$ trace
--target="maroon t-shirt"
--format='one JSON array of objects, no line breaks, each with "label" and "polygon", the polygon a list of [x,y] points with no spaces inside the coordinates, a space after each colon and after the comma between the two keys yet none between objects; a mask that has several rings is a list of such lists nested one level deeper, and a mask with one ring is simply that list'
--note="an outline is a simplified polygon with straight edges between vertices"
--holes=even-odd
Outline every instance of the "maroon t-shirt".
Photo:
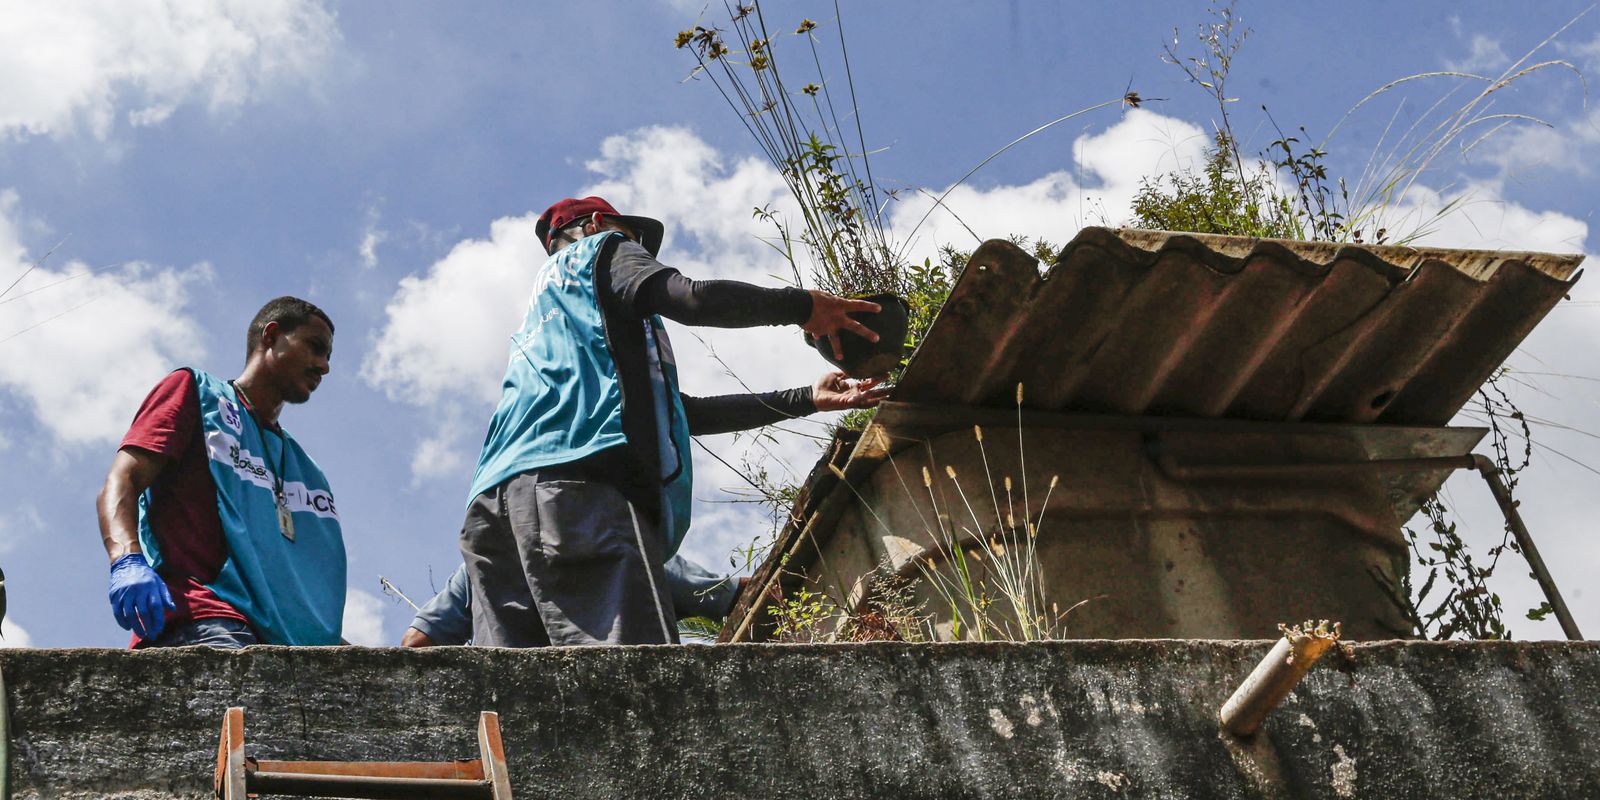
[{"label": "maroon t-shirt", "polygon": [[161,381],[145,399],[119,449],[134,447],[166,457],[168,461],[153,483],[147,515],[163,561],[159,569],[176,606],[166,616],[166,628],[205,618],[248,619],[204,585],[215,580],[227,557],[227,547],[220,521],[215,484],[211,474],[202,429],[198,392],[190,372],[178,369]]}]

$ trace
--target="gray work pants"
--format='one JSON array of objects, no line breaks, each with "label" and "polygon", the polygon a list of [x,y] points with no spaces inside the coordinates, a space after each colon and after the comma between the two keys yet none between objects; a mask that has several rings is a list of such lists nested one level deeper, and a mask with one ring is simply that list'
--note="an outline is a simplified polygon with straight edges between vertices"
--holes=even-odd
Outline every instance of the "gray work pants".
[{"label": "gray work pants", "polygon": [[474,644],[481,646],[525,647],[567,645],[678,643],[676,624],[663,574],[661,537],[614,486],[599,481],[542,479],[536,470],[512,478],[472,499],[459,539],[470,584]]}]

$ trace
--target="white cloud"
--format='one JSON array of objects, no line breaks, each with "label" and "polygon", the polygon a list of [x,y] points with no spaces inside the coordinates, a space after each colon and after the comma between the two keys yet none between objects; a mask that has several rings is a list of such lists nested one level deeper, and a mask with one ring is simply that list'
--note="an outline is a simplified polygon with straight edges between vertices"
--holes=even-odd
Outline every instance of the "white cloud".
[{"label": "white cloud", "polygon": [[1600,56],[1600,33],[1584,42],[1568,42],[1559,40],[1553,43],[1558,53],[1578,62],[1578,66],[1588,73],[1588,69]]},{"label": "white cloud", "polygon": [[[676,11],[690,13],[699,14],[711,7],[707,0],[663,0],[664,4]],[[721,10],[722,6],[716,5],[715,10]]]},{"label": "white cloud", "polygon": [[[1180,169],[1199,168],[1209,137],[1197,125],[1142,109],[1133,109],[1103,132],[1081,135],[1060,160],[1073,168],[1052,171],[1029,183],[978,189],[966,184],[948,192],[943,201],[944,209],[929,214],[919,230],[916,225],[934,204],[934,199],[919,193],[894,205],[891,226],[895,240],[906,241],[916,234],[911,251],[913,261],[936,256],[939,245],[948,243],[967,250],[979,244],[973,233],[983,240],[1019,235],[1065,244],[1078,230],[1087,225],[1119,225],[1125,222],[1143,179]],[[944,189],[932,192],[936,198]]]},{"label": "white cloud", "polygon": [[1469,53],[1459,59],[1448,59],[1445,63],[1448,70],[1478,74],[1497,73],[1508,65],[1510,61],[1499,40],[1485,34],[1479,33],[1471,36],[1468,42]]},{"label": "white cloud", "polygon": [[731,163],[688,129],[676,127],[649,127],[625,136],[612,136],[602,142],[600,157],[585,163],[601,180],[579,191],[578,195],[599,194],[625,213],[638,213],[658,218],[666,225],[663,260],[698,278],[721,278],[737,275],[788,273],[788,268],[760,238],[774,235],[770,226],[752,218],[754,208],[771,205],[779,211],[793,214],[780,176],[765,162],[749,156]]},{"label": "white cloud", "polygon": [[383,601],[372,593],[348,587],[342,627],[343,638],[352,644],[369,647],[377,647],[389,644],[383,629]]},{"label": "white cloud", "polygon": [[[1583,252],[1588,227],[1584,221],[1556,211],[1536,211],[1505,199],[1502,184],[1492,179],[1465,184],[1447,194],[1426,186],[1414,186],[1402,200],[1375,218],[1373,228],[1386,227],[1392,240],[1419,229],[1430,231],[1413,243],[1442,247],[1481,249],[1498,249],[1564,253]],[[1458,199],[1458,207],[1441,215],[1446,205]]]},{"label": "white cloud", "polygon": [[9,617],[0,622],[0,644],[0,648],[28,648],[33,646],[31,634]]},{"label": "white cloud", "polygon": [[1587,176],[1594,173],[1593,161],[1600,150],[1600,110],[1591,112],[1563,121],[1554,121],[1548,126],[1530,122],[1522,122],[1504,129],[1483,142],[1478,149],[1485,154],[1488,162],[1500,169],[1501,174],[1512,177],[1531,169],[1559,170],[1561,174]]},{"label": "white cloud", "polygon": [[216,112],[240,106],[270,82],[308,78],[339,38],[335,17],[316,0],[228,0],[195,4],[165,0],[53,0],[49,2],[8,3],[0,19],[0,135],[63,135],[83,127],[102,140],[113,130],[119,109],[126,108],[126,123],[135,127],[160,123],[185,104],[199,103]]},{"label": "white cloud", "polygon": [[490,402],[497,396],[512,332],[519,326],[536,268],[546,257],[534,231],[536,215],[500,218],[491,223],[488,240],[463,240],[423,275],[404,278],[386,309],[387,319],[361,369],[361,375],[373,388],[381,388],[389,398],[426,406],[471,399]]},{"label": "white cloud", "polygon": [[[201,264],[183,271],[134,262],[116,270],[91,273],[89,265],[74,261],[52,268],[45,265],[33,270],[5,296],[0,319],[0,390],[16,397],[58,442],[70,445],[118,441],[146,392],[173,366],[195,361],[204,353],[205,336],[186,312],[189,288],[212,277],[209,265]],[[0,193],[0,275],[6,276],[2,289],[30,266],[17,233],[17,195],[10,191]]]},{"label": "white cloud", "polygon": [[466,453],[458,445],[469,431],[461,423],[456,414],[451,414],[449,418],[441,420],[430,434],[421,440],[414,451],[411,466],[414,486],[421,486],[424,482],[457,479],[467,474],[473,466]]},{"label": "white cloud", "polygon": [[23,539],[43,533],[46,529],[45,523],[37,507],[31,504],[22,504],[0,515],[0,555],[9,552]]},{"label": "white cloud", "polygon": [[358,249],[362,265],[369,269],[376,267],[379,261],[377,251],[378,246],[386,241],[389,237],[389,232],[379,227],[381,216],[381,212],[377,204],[372,204],[366,210],[361,239]]}]

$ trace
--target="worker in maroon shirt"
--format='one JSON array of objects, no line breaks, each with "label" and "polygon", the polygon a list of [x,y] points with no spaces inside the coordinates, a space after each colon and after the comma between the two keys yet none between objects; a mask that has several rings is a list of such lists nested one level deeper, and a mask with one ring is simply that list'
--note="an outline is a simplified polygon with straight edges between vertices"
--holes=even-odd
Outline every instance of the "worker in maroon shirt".
[{"label": "worker in maroon shirt", "polygon": [[237,379],[224,382],[198,370],[179,369],[162,380],[144,401],[121,444],[96,502],[102,539],[112,564],[109,597],[117,624],[133,632],[133,647],[201,644],[233,648],[256,644],[339,644],[345,586],[343,544],[332,494],[318,468],[277,421],[285,403],[305,403],[330,369],[333,323],[323,311],[305,300],[283,296],[266,303],[247,328],[247,363]]}]

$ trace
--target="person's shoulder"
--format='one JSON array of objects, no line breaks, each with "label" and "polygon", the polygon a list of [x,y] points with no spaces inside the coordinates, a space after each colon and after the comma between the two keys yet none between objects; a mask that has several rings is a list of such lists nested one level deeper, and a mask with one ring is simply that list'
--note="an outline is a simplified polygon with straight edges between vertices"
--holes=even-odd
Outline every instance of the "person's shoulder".
[{"label": "person's shoulder", "polygon": [[631,304],[639,289],[648,278],[673,269],[658,260],[639,244],[619,235],[606,244],[602,252],[601,269],[609,278],[609,283],[613,290]]},{"label": "person's shoulder", "polygon": [[149,392],[140,412],[159,406],[178,405],[186,405],[195,392],[194,372],[188,368],[179,368],[164,376]]},{"label": "person's shoulder", "polygon": [[136,413],[133,421],[124,437],[120,447],[137,447],[164,455],[170,455],[181,449],[200,426],[199,401],[191,370],[177,369],[165,376],[148,394]]},{"label": "person's shoulder", "polygon": [[189,367],[179,367],[170,372],[157,384],[157,388],[170,387],[185,387],[193,383],[197,370]]},{"label": "person's shoulder", "polygon": [[627,263],[633,265],[657,267],[662,266],[656,257],[638,243],[624,236],[614,236],[603,248],[613,263]]}]

